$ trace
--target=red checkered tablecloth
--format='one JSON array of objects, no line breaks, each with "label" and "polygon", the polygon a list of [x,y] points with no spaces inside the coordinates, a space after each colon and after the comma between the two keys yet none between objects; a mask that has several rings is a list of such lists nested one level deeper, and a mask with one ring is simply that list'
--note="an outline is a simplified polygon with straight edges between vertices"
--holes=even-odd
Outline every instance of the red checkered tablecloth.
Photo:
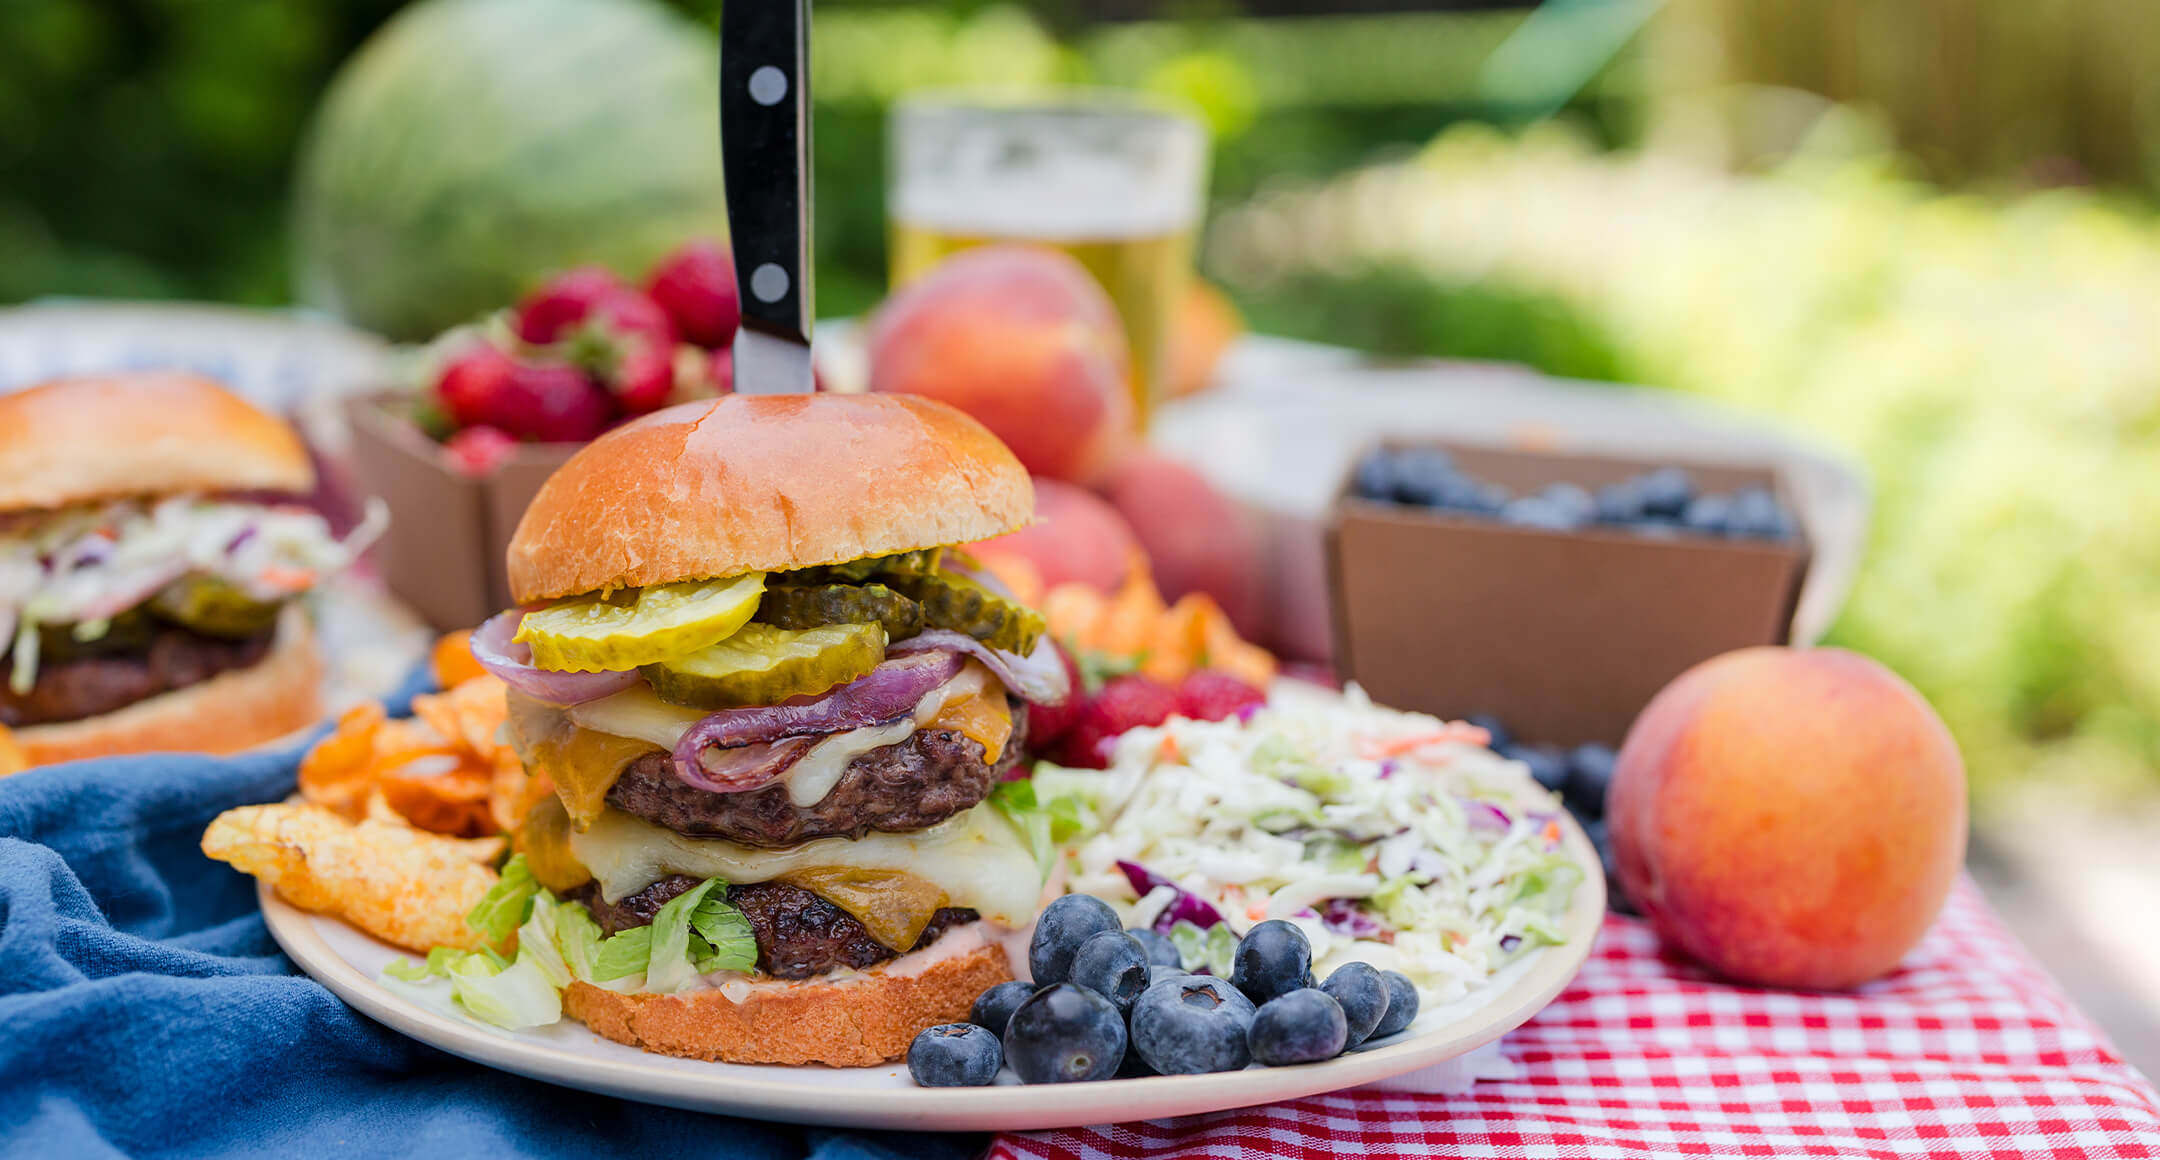
[{"label": "red checkered tablecloth", "polygon": [[1968,882],[1959,886],[1938,925],[1895,976],[1849,994],[1795,993],[1720,985],[1686,962],[1667,956],[1644,923],[1612,916],[1579,977],[1550,1007],[1502,1042],[1515,1078],[1483,1081],[1461,1096],[1356,1089],[1262,1108],[1144,1123],[1000,1136],[989,1151],[993,1160],[1334,1155],[1629,1158],[1670,1156],[2051,1158],[2160,1157],[2160,1097],[2024,953]]}]

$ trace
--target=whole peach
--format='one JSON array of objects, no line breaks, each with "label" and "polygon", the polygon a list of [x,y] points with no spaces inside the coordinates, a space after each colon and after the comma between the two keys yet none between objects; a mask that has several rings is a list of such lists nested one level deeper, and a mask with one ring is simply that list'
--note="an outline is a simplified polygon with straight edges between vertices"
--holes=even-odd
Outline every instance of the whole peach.
[{"label": "whole peach", "polygon": [[1060,251],[1025,245],[994,245],[963,251],[899,291],[878,308],[869,325],[870,386],[873,391],[911,393],[940,399],[972,415],[1002,440],[1032,473],[1085,483],[1097,478],[1132,437],[1134,422],[1128,343],[1111,300],[1078,261]]},{"label": "whole peach", "polygon": [[1636,719],[1620,752],[1606,809],[1621,885],[1667,941],[1734,980],[1785,987],[1843,989],[1885,975],[1918,942],[1939,911],[1963,860],[1967,821],[1964,769],[1954,741],[1932,708],[1902,679],[1870,658],[1840,649],[1759,647],[1735,651],[1694,666],[1662,690]]},{"label": "whole peach", "polygon": [[1133,569],[1146,559],[1131,529],[1113,506],[1086,490],[1057,480],[1037,477],[1034,481],[1037,522],[1023,529],[973,545],[969,550],[994,567],[1000,558],[1017,557],[1032,566],[1033,574],[1044,589],[1070,582],[1084,583],[1106,592],[1117,592]]},{"label": "whole peach", "polygon": [[1158,453],[1142,451],[1127,456],[1115,467],[1102,492],[1132,529],[1152,565],[1154,577],[1165,599],[1174,600],[1190,592],[1204,592],[1218,603],[1243,635],[1254,636],[1262,629],[1261,549],[1255,532],[1241,511],[1194,468]]}]

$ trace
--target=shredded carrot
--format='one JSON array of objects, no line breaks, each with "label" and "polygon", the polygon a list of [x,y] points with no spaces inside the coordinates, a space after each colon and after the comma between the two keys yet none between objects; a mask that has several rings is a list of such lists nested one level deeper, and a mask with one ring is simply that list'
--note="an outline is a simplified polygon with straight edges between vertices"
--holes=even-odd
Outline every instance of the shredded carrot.
[{"label": "shredded carrot", "polygon": [[1360,756],[1373,759],[1399,756],[1427,746],[1452,743],[1485,746],[1490,744],[1490,733],[1485,728],[1460,722],[1444,724],[1440,729],[1383,742],[1362,742],[1359,746]]},{"label": "shredded carrot", "polygon": [[1264,919],[1266,914],[1266,908],[1264,904],[1255,904],[1247,908],[1246,912],[1247,918],[1257,921]]},{"label": "shredded carrot", "polygon": [[311,586],[316,578],[312,570],[295,568],[273,567],[264,570],[260,578],[267,583],[283,589],[295,590]]},{"label": "shredded carrot", "polygon": [[1174,737],[1165,735],[1160,742],[1155,756],[1158,763],[1176,764],[1182,762],[1182,752]]},{"label": "shredded carrot", "polygon": [[1561,832],[1556,821],[1548,821],[1543,830],[1543,837],[1548,847],[1557,845],[1561,839]]}]

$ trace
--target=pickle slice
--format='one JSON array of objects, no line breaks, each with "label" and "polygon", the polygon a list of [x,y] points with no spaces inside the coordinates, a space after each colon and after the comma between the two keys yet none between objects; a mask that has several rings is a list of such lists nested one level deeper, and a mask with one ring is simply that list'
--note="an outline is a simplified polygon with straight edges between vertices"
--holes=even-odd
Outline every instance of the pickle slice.
[{"label": "pickle slice", "polygon": [[948,573],[925,576],[892,576],[892,586],[921,604],[925,625],[959,631],[996,648],[1024,655],[1031,651],[1046,626],[1039,614],[1003,598],[976,581]]},{"label": "pickle slice", "polygon": [[658,697],[675,704],[708,709],[772,705],[794,696],[819,694],[864,675],[883,660],[886,640],[882,624],[870,621],[795,630],[751,622],[729,638],[692,654],[643,668]]},{"label": "pickle slice", "polygon": [[38,655],[45,663],[58,663],[78,658],[116,653],[142,652],[148,649],[157,627],[149,614],[139,606],[116,615],[104,625],[101,634],[82,636],[83,625],[79,623],[44,624],[39,627]]},{"label": "pickle slice", "polygon": [[513,640],[530,644],[536,667],[557,671],[601,671],[624,670],[695,653],[732,635],[754,616],[764,589],[764,573],[751,573],[729,578],[693,581],[577,597],[525,615]]},{"label": "pickle slice", "polygon": [[869,557],[840,564],[809,568],[787,574],[786,583],[805,585],[832,583],[860,583],[878,577],[910,575],[928,575],[937,573],[945,548],[927,548],[883,556]]},{"label": "pickle slice", "polygon": [[257,600],[233,583],[218,577],[198,574],[184,577],[169,584],[151,597],[148,607],[159,617],[205,635],[232,638],[245,638],[271,629],[279,614],[279,602]]},{"label": "pickle slice", "polygon": [[878,622],[885,628],[888,643],[916,635],[924,627],[921,605],[886,586],[874,583],[768,587],[754,620],[784,628],[803,629],[838,623]]}]

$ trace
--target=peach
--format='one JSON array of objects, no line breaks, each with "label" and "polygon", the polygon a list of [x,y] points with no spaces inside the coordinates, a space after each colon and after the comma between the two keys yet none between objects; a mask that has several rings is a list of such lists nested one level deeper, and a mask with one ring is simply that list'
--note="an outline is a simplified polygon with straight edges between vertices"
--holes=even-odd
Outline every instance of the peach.
[{"label": "peach", "polygon": [[1177,398],[1201,392],[1212,384],[1215,369],[1231,344],[1244,330],[1243,319],[1223,291],[1195,277],[1178,305],[1169,348],[1168,392]]},{"label": "peach", "polygon": [[1161,593],[1171,601],[1196,591],[1211,596],[1246,637],[1258,635],[1262,604],[1260,545],[1254,530],[1241,511],[1195,469],[1156,452],[1133,452],[1118,465],[1104,487],[1104,495],[1132,529],[1150,562]]},{"label": "peach", "polygon": [[1034,474],[1085,483],[1096,479],[1132,437],[1134,422],[1128,343],[1111,300],[1080,263],[1062,252],[1035,246],[997,245],[963,251],[900,290],[879,307],[869,323],[870,388],[875,391],[920,394],[950,403],[984,423]]},{"label": "peach", "polygon": [[1953,739],[1927,702],[1898,676],[1869,658],[1840,649],[1759,647],[1732,652],[1694,666],[1657,694],[1631,727],[1619,755],[1606,810],[1621,884],[1666,941],[1734,980],[1775,986],[1830,989],[1851,987],[1891,972],[1936,918],[1963,860],[1967,816],[1963,764]]},{"label": "peach", "polygon": [[1026,528],[973,545],[968,549],[1001,576],[1013,570],[1006,561],[1016,558],[1029,566],[1035,583],[1045,590],[1073,581],[1108,592],[1118,590],[1136,567],[1144,564],[1143,552],[1131,529],[1112,506],[1086,490],[1057,480],[1038,477],[1034,481],[1037,522]]}]

